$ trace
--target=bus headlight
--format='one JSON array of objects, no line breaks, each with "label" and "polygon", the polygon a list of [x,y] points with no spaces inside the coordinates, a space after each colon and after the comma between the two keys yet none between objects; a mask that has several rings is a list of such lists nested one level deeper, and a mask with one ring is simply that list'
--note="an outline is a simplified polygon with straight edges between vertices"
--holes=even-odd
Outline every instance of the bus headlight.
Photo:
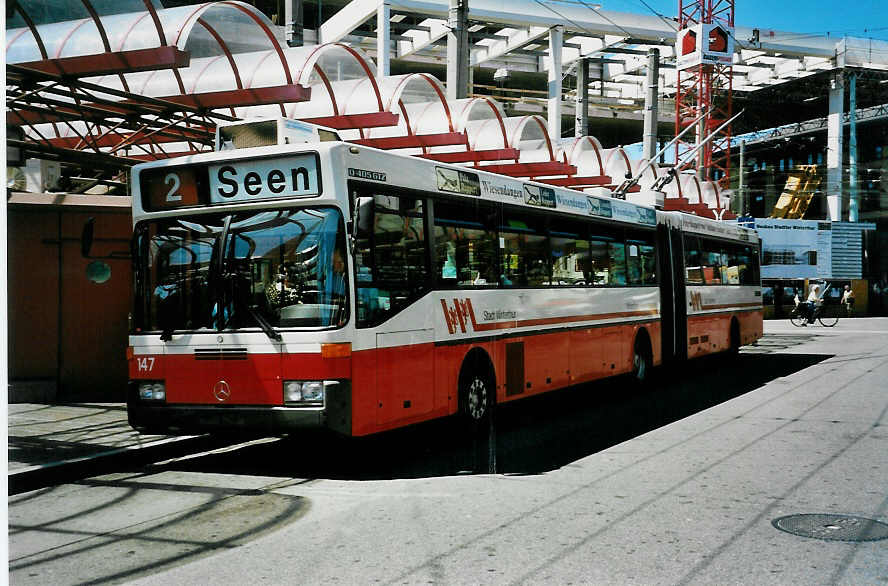
[{"label": "bus headlight", "polygon": [[141,381],[138,385],[138,390],[139,398],[144,401],[165,401],[166,396],[165,389],[165,383],[162,381]]},{"label": "bus headlight", "polygon": [[314,405],[323,405],[328,388],[333,385],[337,385],[338,381],[291,381],[283,381],[283,399],[285,404]]}]

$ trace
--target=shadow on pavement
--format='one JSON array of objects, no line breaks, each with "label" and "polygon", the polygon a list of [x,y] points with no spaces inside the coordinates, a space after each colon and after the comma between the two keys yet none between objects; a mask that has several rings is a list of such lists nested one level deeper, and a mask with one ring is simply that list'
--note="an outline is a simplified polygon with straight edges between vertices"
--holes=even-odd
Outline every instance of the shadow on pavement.
[{"label": "shadow on pavement", "polygon": [[[699,359],[683,365],[683,372],[662,373],[652,387],[638,392],[623,378],[600,381],[498,407],[495,423],[496,472],[503,474],[534,474],[545,473],[759,388],[772,380],[795,373],[830,357],[826,355],[786,354],[760,354],[752,352],[729,359],[718,357]],[[366,438],[349,439],[323,434],[302,434],[272,442],[170,464],[177,469],[198,472],[218,472],[291,478],[327,478],[361,480],[447,476],[471,471],[488,472],[489,451],[488,430],[468,431],[451,420],[442,420]]]}]

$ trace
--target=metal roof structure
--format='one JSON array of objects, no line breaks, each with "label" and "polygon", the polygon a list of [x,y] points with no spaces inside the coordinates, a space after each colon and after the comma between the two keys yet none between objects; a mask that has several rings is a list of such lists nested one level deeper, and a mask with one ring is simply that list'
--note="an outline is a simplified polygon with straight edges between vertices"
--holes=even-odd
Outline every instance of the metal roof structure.
[{"label": "metal roof structure", "polygon": [[[660,94],[669,96],[675,93],[675,42],[678,25],[675,20],[662,15],[627,13],[604,10],[581,0],[540,1],[536,0],[472,0],[469,4],[471,64],[487,67],[539,72],[548,70],[550,48],[548,33],[552,27],[563,26],[562,74],[569,73],[579,58],[591,58],[592,67],[590,88],[596,97],[643,101],[647,49],[660,49]],[[737,92],[750,92],[838,67],[860,67],[888,71],[888,42],[867,39],[843,38],[743,27],[734,29],[735,53],[733,68],[733,89]],[[392,57],[397,59],[440,60],[446,53],[441,43],[447,32],[448,0],[392,0],[386,3],[390,12]],[[319,31],[319,42],[346,41],[356,43],[373,55],[376,51],[378,0],[352,0],[334,16],[322,24]]]},{"label": "metal roof structure", "polygon": [[[87,16],[58,23],[32,18],[23,2],[14,6],[25,26],[7,30],[8,96],[7,123],[25,130],[21,139],[9,144],[36,157],[52,157],[100,169],[123,168],[141,160],[209,150],[217,121],[263,116],[284,116],[337,128],[345,139],[384,149],[585,190],[612,189],[639,170],[645,161],[632,160],[622,148],[605,149],[593,136],[569,139],[553,136],[551,122],[537,115],[511,116],[492,98],[447,99],[443,84],[426,72],[388,76],[388,57],[378,67],[367,55],[379,50],[387,39],[396,59],[440,58],[446,26],[447,1],[395,0],[382,12],[376,0],[353,0],[319,28],[320,45],[291,48],[282,43],[272,23],[253,6],[230,0],[160,10],[149,0],[141,1],[142,10],[100,15],[95,0],[82,0]],[[675,22],[664,17],[608,12],[583,2],[516,0],[505,7],[496,0],[475,0],[469,9],[473,64],[543,71],[549,67],[550,39],[559,37],[563,77],[580,58],[592,58],[599,70],[591,76],[599,98],[635,100],[643,97],[641,73],[647,65],[647,47],[658,47],[667,64],[674,54]],[[758,42],[737,42],[735,90],[751,90],[837,66],[855,64],[888,69],[888,42],[864,52],[859,43],[757,31]],[[684,175],[666,186],[668,207],[719,217],[729,206],[729,196],[711,182]],[[664,173],[651,164],[632,191],[648,190]],[[674,92],[675,71],[661,67],[660,93]],[[365,27],[373,18],[382,36],[374,43]],[[552,27],[563,27],[564,35],[550,36]],[[141,3],[131,0],[122,5],[130,10]],[[753,32],[737,29],[738,38]]]}]

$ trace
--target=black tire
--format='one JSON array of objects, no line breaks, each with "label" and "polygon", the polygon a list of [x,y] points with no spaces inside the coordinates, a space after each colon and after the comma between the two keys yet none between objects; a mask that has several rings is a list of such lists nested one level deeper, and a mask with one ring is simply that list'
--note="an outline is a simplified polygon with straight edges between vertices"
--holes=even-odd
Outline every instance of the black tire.
[{"label": "black tire", "polygon": [[728,355],[733,356],[738,356],[741,345],[740,331],[738,322],[736,320],[731,323],[730,329]]},{"label": "black tire", "polygon": [[639,336],[636,340],[634,347],[631,373],[633,382],[640,387],[647,385],[651,380],[653,364],[652,361],[652,354],[649,343],[645,337]]},{"label": "black tire", "polygon": [[481,424],[489,418],[494,404],[495,396],[495,388],[490,370],[477,362],[473,365],[466,364],[460,377],[459,390],[459,408],[461,417],[468,423]]},{"label": "black tire", "polygon": [[821,325],[825,327],[833,327],[837,324],[839,320],[839,316],[837,310],[831,308],[830,310],[824,311],[825,316],[823,314],[818,317],[818,320]]},{"label": "black tire", "polygon": [[807,321],[802,315],[797,306],[796,308],[791,311],[790,320],[793,325],[797,327],[801,327],[805,325]]}]

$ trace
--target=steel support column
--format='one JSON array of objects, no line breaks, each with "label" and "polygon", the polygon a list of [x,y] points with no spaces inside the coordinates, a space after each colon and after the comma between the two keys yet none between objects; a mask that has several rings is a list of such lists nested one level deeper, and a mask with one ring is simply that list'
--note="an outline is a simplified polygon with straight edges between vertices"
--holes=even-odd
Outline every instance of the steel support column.
[{"label": "steel support column", "polygon": [[376,46],[377,52],[377,77],[390,76],[390,71],[391,31],[391,26],[390,22],[391,14],[391,3],[383,1],[377,8],[377,42]]},{"label": "steel support column", "polygon": [[830,78],[829,99],[829,111],[827,119],[827,181],[826,190],[828,218],[832,221],[842,221],[842,177],[843,147],[843,128],[842,124],[844,100],[844,72],[840,70]]},{"label": "steel support column", "polygon": [[285,8],[285,21],[286,41],[288,46],[293,47],[298,47],[303,45],[304,41],[304,17],[303,0],[284,0]]},{"label": "steel support column", "polygon": [[857,222],[859,209],[858,172],[857,134],[856,127],[857,122],[856,111],[856,80],[857,74],[852,71],[849,76],[849,216],[848,218],[850,222]]},{"label": "steel support column", "polygon": [[588,87],[589,83],[589,60],[586,58],[580,58],[577,67],[577,80],[575,104],[575,125],[574,136],[579,137],[588,135],[589,119],[588,113],[589,97]]},{"label": "steel support column", "polygon": [[557,142],[561,137],[561,105],[562,83],[562,68],[563,26],[559,25],[551,28],[549,32],[549,56],[550,60],[548,72],[548,128],[550,137]]},{"label": "steel support column", "polygon": [[468,97],[468,81],[469,57],[468,34],[468,0],[449,0],[447,44],[447,100],[454,100]]},{"label": "steel support column", "polygon": [[651,48],[648,52],[648,58],[646,88],[647,88],[644,114],[643,157],[651,161],[655,157],[657,150],[658,100],[659,58],[659,49]]},{"label": "steel support column", "polygon": [[747,215],[749,211],[747,208],[749,207],[746,201],[745,184],[745,155],[746,141],[741,141],[739,149],[739,161],[738,186],[737,190],[738,196],[738,204],[736,208],[738,215]]}]

